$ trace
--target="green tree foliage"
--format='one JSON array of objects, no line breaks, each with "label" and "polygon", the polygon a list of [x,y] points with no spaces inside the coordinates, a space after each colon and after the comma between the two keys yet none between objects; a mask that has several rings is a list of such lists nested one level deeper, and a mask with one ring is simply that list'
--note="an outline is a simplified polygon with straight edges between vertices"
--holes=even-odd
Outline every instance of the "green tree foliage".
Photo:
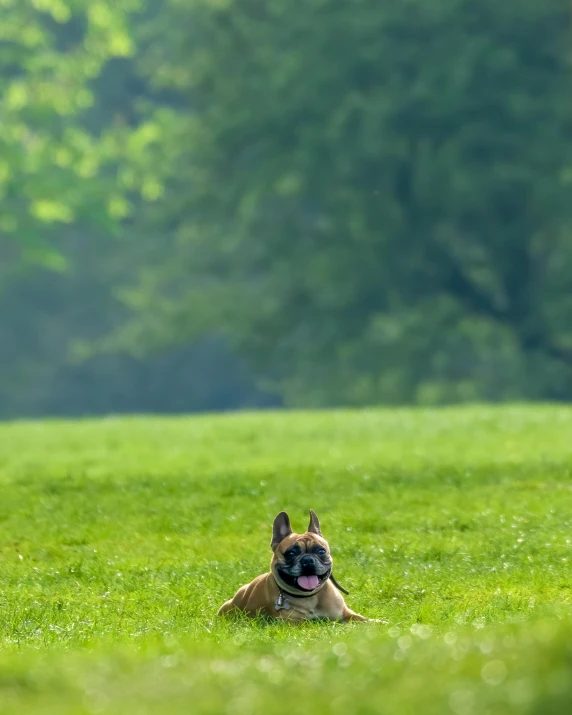
[{"label": "green tree foliage", "polygon": [[132,301],[142,315],[136,339],[169,344],[212,325],[225,324],[240,350],[270,377],[292,403],[315,404],[517,398],[572,397],[572,292],[570,80],[569,67],[569,8],[559,0],[478,0],[400,0],[386,4],[373,0],[308,0],[304,3],[166,0],[146,32],[147,43],[139,64],[156,91],[166,96],[133,139],[133,164],[141,174],[153,166],[149,197],[165,194],[152,218],[157,226],[170,226],[176,237],[166,259],[149,271]]},{"label": "green tree foliage", "polygon": [[210,338],[195,344],[183,344],[167,351],[130,355],[110,350],[102,354],[83,356],[81,347],[99,340],[101,336],[117,328],[127,317],[125,307],[111,289],[127,281],[136,246],[84,230],[80,233],[69,229],[59,235],[58,248],[72,267],[60,273],[39,265],[32,267],[6,287],[0,299],[0,420],[15,416],[36,417],[44,415],[71,416],[125,412],[189,412],[232,409],[243,406],[257,407],[277,403],[257,389],[244,367],[219,339]]},{"label": "green tree foliage", "polygon": [[11,277],[15,262],[42,263],[56,269],[65,266],[65,258],[57,249],[59,227],[86,219],[110,227],[125,212],[125,201],[115,189],[113,177],[109,170],[119,157],[118,146],[109,130],[114,126],[109,121],[103,131],[91,133],[84,119],[98,101],[92,86],[112,60],[129,56],[134,49],[127,25],[128,15],[137,9],[139,0],[0,0],[0,113],[2,129],[0,136],[0,264],[0,282]]},{"label": "green tree foliage", "polygon": [[[135,73],[137,55],[130,27],[138,17],[138,1],[0,0],[0,213],[0,419],[13,416],[72,415],[129,411],[182,412],[267,404],[268,398],[257,391],[240,363],[219,340],[210,338],[194,346],[185,344],[164,354],[125,355],[112,352],[80,359],[78,348],[97,341],[126,318],[126,312],[115,291],[130,278],[133,265],[164,243],[158,239],[144,247],[136,241],[136,230],[125,225],[117,241],[122,219],[130,212],[129,198],[137,203],[127,171],[119,171],[124,145],[133,153],[145,132],[144,126],[122,143],[135,121],[135,108],[149,88]],[[149,199],[151,180],[141,182],[141,189]]]},{"label": "green tree foliage", "polygon": [[[291,404],[313,405],[451,401],[471,399],[572,399],[572,201],[569,9],[559,0],[393,0],[306,0],[302,3],[242,0],[0,0],[0,415],[149,409],[202,409],[265,402],[221,344],[221,334],[261,380]],[[77,366],[77,345],[96,344],[103,354]]]}]

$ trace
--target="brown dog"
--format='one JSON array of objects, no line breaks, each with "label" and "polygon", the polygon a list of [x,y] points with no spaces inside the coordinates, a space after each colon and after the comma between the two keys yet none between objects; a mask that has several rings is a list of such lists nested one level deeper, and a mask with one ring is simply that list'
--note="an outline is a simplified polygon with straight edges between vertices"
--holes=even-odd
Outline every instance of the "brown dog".
[{"label": "brown dog", "polygon": [[217,615],[221,615],[240,610],[250,616],[262,615],[292,620],[299,620],[323,618],[340,621],[367,621],[364,617],[348,609],[340,592],[341,588],[334,579],[332,572],[332,560],[327,542],[322,536],[318,519],[315,513],[310,509],[310,522],[306,534],[298,535],[292,531],[288,515],[282,511],[274,520],[271,546],[273,553],[270,572],[259,576],[250,583],[240,588],[232,599],[223,604]]}]

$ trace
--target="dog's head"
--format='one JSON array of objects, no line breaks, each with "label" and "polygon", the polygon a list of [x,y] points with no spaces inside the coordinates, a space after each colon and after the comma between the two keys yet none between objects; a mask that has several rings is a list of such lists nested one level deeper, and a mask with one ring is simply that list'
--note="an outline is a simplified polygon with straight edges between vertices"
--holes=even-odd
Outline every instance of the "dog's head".
[{"label": "dog's head", "polygon": [[282,512],[274,519],[271,547],[273,551],[273,557],[271,563],[271,570],[279,586],[284,590],[292,594],[309,595],[320,590],[332,573],[332,559],[327,541],[322,537],[318,516],[310,509],[310,521],[307,532],[300,535],[293,532],[287,512]]}]

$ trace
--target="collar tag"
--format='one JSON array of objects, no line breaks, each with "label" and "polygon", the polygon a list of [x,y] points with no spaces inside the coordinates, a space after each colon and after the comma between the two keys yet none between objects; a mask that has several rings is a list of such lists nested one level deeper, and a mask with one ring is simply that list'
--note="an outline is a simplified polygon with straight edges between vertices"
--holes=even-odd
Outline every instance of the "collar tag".
[{"label": "collar tag", "polygon": [[275,602],[275,610],[290,610],[290,604],[289,599],[284,597],[284,594],[281,590]]}]

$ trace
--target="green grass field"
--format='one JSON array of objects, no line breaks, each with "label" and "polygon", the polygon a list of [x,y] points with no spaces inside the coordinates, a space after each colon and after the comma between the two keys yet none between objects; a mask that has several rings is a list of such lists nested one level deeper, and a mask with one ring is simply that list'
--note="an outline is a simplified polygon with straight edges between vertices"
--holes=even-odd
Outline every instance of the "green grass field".
[{"label": "green grass field", "polygon": [[[52,714],[265,713],[512,714],[566,713],[572,709],[572,409],[537,406],[246,415],[187,418],[139,418],[0,425],[0,713]],[[348,606],[383,623],[350,625],[315,623],[295,625],[217,619],[215,610],[241,585],[268,568],[272,519],[286,508],[296,530],[305,530],[310,506],[316,510],[332,548],[338,580],[349,590]]]}]

